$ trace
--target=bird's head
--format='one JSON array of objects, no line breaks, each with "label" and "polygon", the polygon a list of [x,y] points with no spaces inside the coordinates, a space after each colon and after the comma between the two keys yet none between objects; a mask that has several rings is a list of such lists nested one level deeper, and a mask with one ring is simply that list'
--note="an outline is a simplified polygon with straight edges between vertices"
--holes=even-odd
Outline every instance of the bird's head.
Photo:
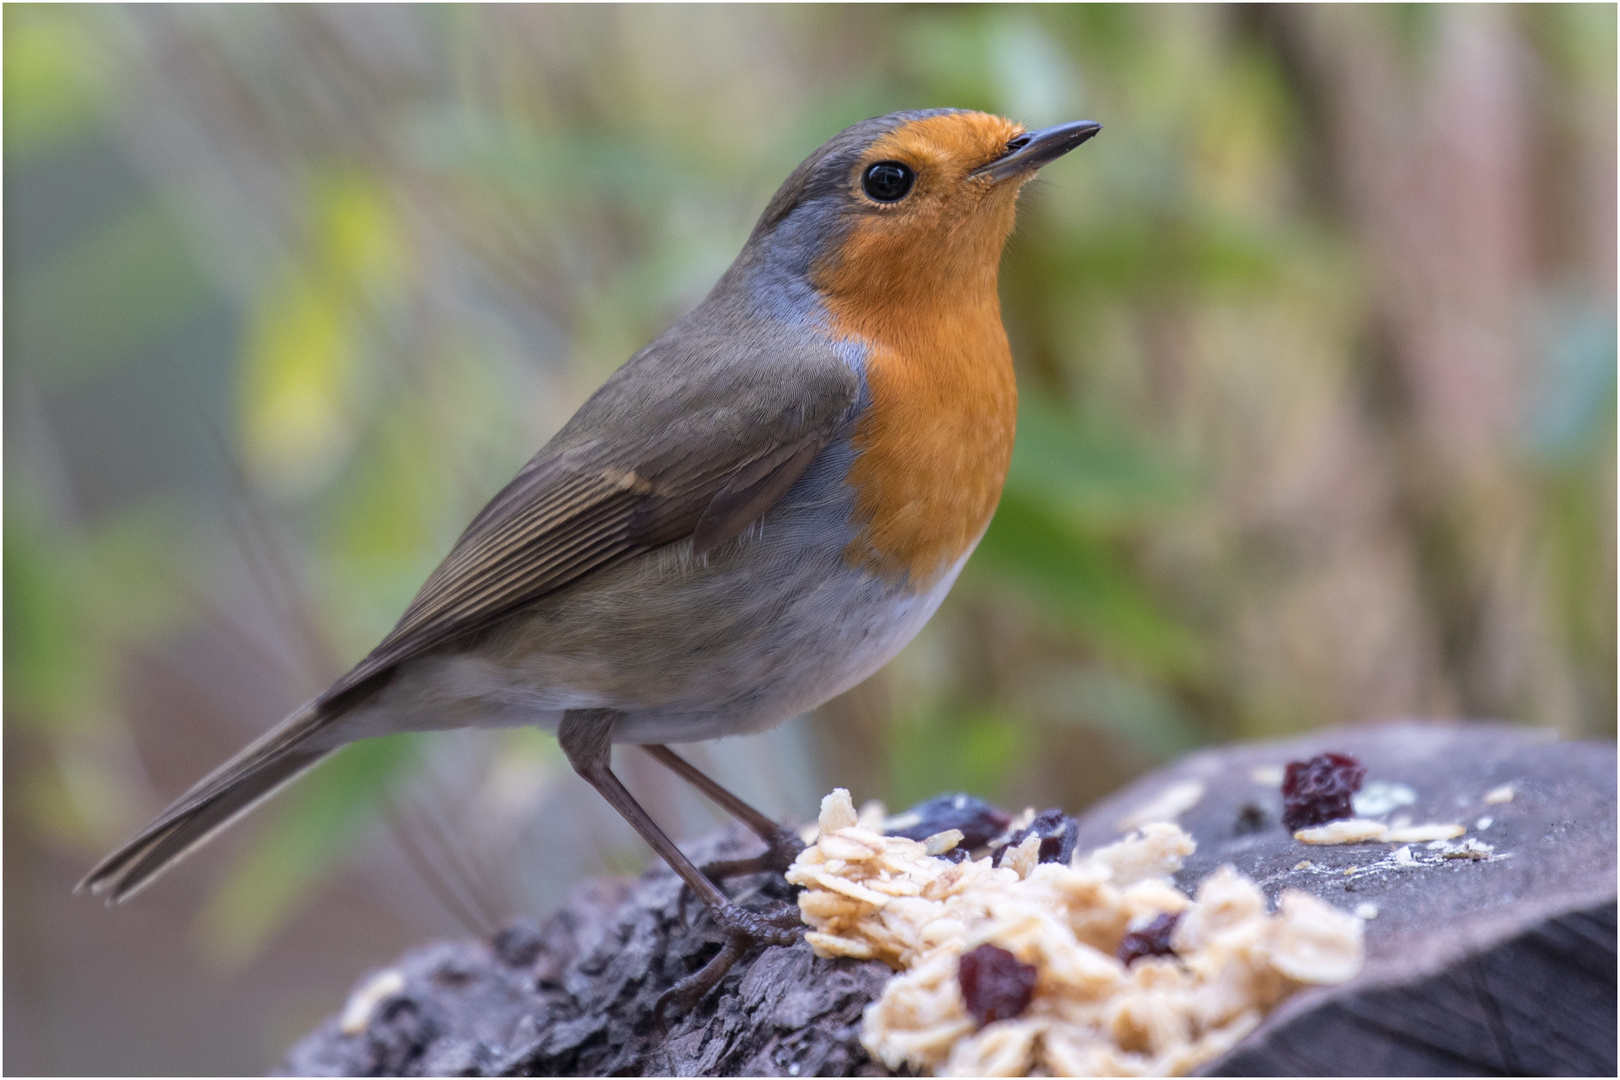
[{"label": "bird's head", "polygon": [[904,303],[987,286],[993,293],[1002,247],[1013,225],[1017,192],[1044,165],[1078,146],[1100,130],[1100,125],[1086,120],[1033,131],[1000,116],[962,110],[899,112],[847,127],[808,157],[781,186],[757,224],[748,247],[769,250],[777,268],[791,267],[830,300],[852,295]]}]

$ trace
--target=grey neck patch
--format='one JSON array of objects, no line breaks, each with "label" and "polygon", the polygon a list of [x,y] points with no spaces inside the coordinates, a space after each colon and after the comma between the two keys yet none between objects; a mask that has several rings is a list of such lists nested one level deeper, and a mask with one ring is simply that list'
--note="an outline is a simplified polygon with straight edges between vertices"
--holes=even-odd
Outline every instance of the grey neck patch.
[{"label": "grey neck patch", "polygon": [[905,124],[931,117],[964,112],[949,108],[903,111],[861,121],[836,134],[802,162],[781,185],[765,209],[743,249],[711,295],[709,302],[730,305],[780,321],[802,325],[821,325],[827,316],[820,296],[811,283],[811,275],[821,257],[838,249],[855,222],[858,196],[851,189],[851,174],[857,162],[874,141]]},{"label": "grey neck patch", "polygon": [[[853,197],[849,189],[850,172],[864,151],[877,139],[906,124],[931,117],[959,113],[965,110],[945,108],[897,112],[861,121],[836,134],[802,162],[777,190],[752,232],[747,247],[763,244],[779,247],[818,246],[828,241],[827,228],[835,227],[841,211]],[[813,260],[817,252],[811,250],[805,264]]]},{"label": "grey neck patch", "polygon": [[838,249],[852,225],[850,175],[861,156],[873,142],[897,128],[920,119],[964,111],[957,109],[929,109],[898,112],[862,121],[839,132],[806,158],[779,187],[717,291],[733,295],[744,295],[774,318],[795,322],[824,318],[821,298],[810,283],[810,274],[823,254]]}]

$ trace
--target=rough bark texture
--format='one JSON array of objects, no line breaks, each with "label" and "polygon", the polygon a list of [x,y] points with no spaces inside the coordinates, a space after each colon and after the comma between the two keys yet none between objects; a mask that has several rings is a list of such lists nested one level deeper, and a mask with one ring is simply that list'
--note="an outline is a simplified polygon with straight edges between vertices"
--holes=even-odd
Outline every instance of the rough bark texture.
[{"label": "rough bark texture", "polygon": [[[1240,1046],[1204,1071],[1216,1075],[1615,1075],[1616,1065],[1616,749],[1613,743],[1553,742],[1548,733],[1504,726],[1401,724],[1324,733],[1293,741],[1222,748],[1196,753],[1102,801],[1081,818],[1081,849],[1108,841],[1119,818],[1174,782],[1200,779],[1207,793],[1180,821],[1199,843],[1177,880],[1189,892],[1211,869],[1228,862],[1258,882],[1271,900],[1284,888],[1302,888],[1346,910],[1373,903],[1379,914],[1366,925],[1367,963],[1349,985],[1309,991],[1289,1000]],[[1367,783],[1403,783],[1417,795],[1416,803],[1398,808],[1416,823],[1457,822],[1496,850],[1489,861],[1443,858],[1423,844],[1410,845],[1417,867],[1397,866],[1387,843],[1312,848],[1295,842],[1277,823],[1282,801],[1276,789],[1253,782],[1254,769],[1306,758],[1324,750],[1349,751],[1369,766]],[[1513,801],[1487,805],[1486,794],[1510,783]]]},{"label": "rough bark texture", "polygon": [[[696,1010],[671,1021],[667,1035],[658,1031],[651,1017],[659,994],[719,952],[720,940],[698,902],[688,900],[688,921],[680,916],[680,881],[660,864],[641,878],[589,881],[576,888],[564,909],[540,926],[520,921],[507,926],[491,943],[439,943],[411,951],[390,970],[403,977],[403,988],[378,1002],[361,1031],[345,1034],[339,1017],[328,1021],[291,1051],[282,1071],[308,1075],[859,1075],[876,1071],[859,1042],[861,1010],[880,992],[889,972],[883,964],[815,959],[807,945],[758,949],[746,956]],[[751,855],[760,845],[737,827],[685,847],[697,862]],[[790,901],[791,891],[783,880],[762,875],[743,880],[732,896],[747,908],[764,909]]]},{"label": "rough bark texture", "polygon": [[[1526,730],[1501,727],[1400,724],[1201,752],[1120,791],[1081,817],[1082,849],[1115,840],[1120,820],[1175,782],[1199,780],[1205,794],[1180,820],[1200,845],[1178,879],[1189,892],[1207,872],[1228,861],[1261,884],[1270,899],[1286,887],[1302,888],[1347,909],[1375,903],[1379,913],[1367,925],[1367,964],[1353,983],[1298,994],[1207,1073],[1215,1075],[1524,1074],[1614,1075],[1616,1064],[1616,765],[1614,744],[1552,742]],[[679,919],[677,881],[658,867],[638,880],[588,882],[542,927],[517,922],[490,944],[427,945],[362,983],[389,989],[347,1034],[335,1017],[291,1050],[283,1070],[301,1074],[600,1075],[881,1075],[859,1044],[860,1010],[879,993],[888,973],[882,964],[816,960],[805,945],[755,950],[699,1008],[660,1035],[651,1022],[652,1003],[664,989],[719,948],[694,904],[691,926]],[[1306,848],[1277,824],[1281,796],[1252,773],[1327,749],[1350,752],[1369,765],[1368,783],[1405,784],[1418,798],[1397,810],[1418,822],[1459,822],[1496,849],[1487,860],[1450,859],[1413,844],[1414,866],[1397,864],[1387,843]],[[790,896],[781,879],[749,878],[737,897],[748,906],[770,905]],[[733,830],[690,846],[700,858],[726,857],[758,846]],[[1515,787],[1512,802],[1486,804],[1485,794],[1507,783]]]}]

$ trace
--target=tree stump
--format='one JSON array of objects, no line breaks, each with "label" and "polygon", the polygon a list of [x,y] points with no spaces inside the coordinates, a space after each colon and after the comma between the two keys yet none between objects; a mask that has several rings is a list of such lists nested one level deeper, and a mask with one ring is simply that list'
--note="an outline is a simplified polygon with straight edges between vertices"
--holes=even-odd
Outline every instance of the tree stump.
[{"label": "tree stump", "polygon": [[[1115,793],[1079,818],[1082,850],[1117,840],[1123,820],[1172,789],[1203,792],[1178,818],[1199,844],[1177,879],[1186,891],[1224,862],[1255,880],[1272,901],[1283,888],[1298,888],[1366,916],[1366,964],[1350,984],[1308,990],[1287,1001],[1239,1046],[1204,1069],[1208,1075],[1614,1075],[1616,1066],[1616,751],[1611,743],[1559,743],[1536,731],[1501,726],[1402,723],[1200,751]],[[413,950],[392,967],[363,980],[345,1009],[292,1049],[282,1070],[315,1075],[884,1075],[859,1043],[861,1014],[890,974],[881,963],[817,959],[805,944],[756,950],[698,1007],[661,1034],[652,1022],[652,1004],[663,990],[712,956],[720,944],[694,902],[690,924],[681,918],[679,881],[660,865],[638,879],[586,882],[543,926],[515,922],[489,943],[440,943]],[[1458,822],[1493,849],[1484,859],[1412,845],[1400,859],[1388,843],[1304,846],[1278,823],[1281,801],[1273,771],[1324,750],[1348,751],[1369,766],[1363,796],[1417,822]],[[688,847],[699,860],[748,854],[758,842],[731,828]],[[755,908],[791,898],[784,881],[763,875],[742,881],[738,901]]]}]

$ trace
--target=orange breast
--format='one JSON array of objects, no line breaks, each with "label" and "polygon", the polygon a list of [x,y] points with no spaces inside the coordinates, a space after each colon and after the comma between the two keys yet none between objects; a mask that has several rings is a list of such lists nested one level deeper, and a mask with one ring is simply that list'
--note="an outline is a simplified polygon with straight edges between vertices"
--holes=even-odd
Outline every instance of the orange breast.
[{"label": "orange breast", "polygon": [[869,405],[854,435],[857,457],[851,473],[862,531],[844,552],[846,561],[922,591],[964,555],[980,537],[996,507],[1011,457],[1016,418],[1016,386],[997,293],[998,262],[1014,220],[1018,184],[983,184],[969,179],[969,169],[993,158],[1021,128],[1010,121],[976,112],[933,116],[898,128],[872,146],[862,161],[901,160],[918,169],[913,194],[887,211],[864,214],[811,278],[827,305],[833,330],[867,346]]},{"label": "orange breast", "polygon": [[854,440],[857,456],[849,479],[857,491],[857,513],[865,528],[844,552],[846,561],[923,591],[970,549],[986,527],[997,505],[1012,453],[1016,413],[1016,389],[1009,347],[1001,321],[992,261],[988,287],[959,289],[930,303],[919,297],[904,307],[864,305],[847,299],[830,302],[835,329],[864,341],[868,351],[867,378],[870,402],[858,425]]}]

